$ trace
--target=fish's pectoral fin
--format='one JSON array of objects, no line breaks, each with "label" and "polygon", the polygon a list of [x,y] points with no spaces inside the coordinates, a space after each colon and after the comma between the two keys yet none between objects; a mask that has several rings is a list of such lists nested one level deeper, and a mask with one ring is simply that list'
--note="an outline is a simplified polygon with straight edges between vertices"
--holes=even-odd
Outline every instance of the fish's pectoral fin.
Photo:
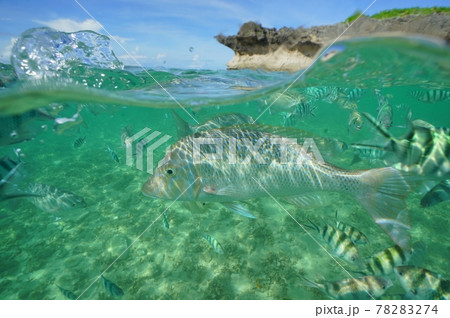
[{"label": "fish's pectoral fin", "polygon": [[331,200],[329,194],[325,193],[309,193],[305,194],[288,197],[283,198],[288,202],[301,208],[308,209],[318,208],[327,206],[331,204]]},{"label": "fish's pectoral fin", "polygon": [[222,202],[222,205],[234,213],[241,215],[246,217],[255,219],[256,217],[251,213],[250,213],[249,209],[242,205],[242,204],[235,202]]}]

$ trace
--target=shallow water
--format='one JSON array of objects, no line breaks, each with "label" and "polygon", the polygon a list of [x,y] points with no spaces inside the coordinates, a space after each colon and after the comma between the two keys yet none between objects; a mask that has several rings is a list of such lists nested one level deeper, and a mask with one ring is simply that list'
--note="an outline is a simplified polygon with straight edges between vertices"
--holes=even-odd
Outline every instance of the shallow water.
[{"label": "shallow water", "polygon": [[[154,163],[162,159],[165,147],[175,142],[177,133],[169,108],[179,107],[141,68],[107,69],[79,66],[59,77],[16,79],[10,67],[3,64],[1,78],[5,87],[0,92],[0,108],[2,115],[18,113],[38,107],[62,105],[63,109],[56,117],[71,117],[80,105],[84,124],[58,134],[52,129],[52,120],[38,122],[48,128],[37,131],[34,140],[0,147],[0,154],[14,157],[13,150],[19,148],[25,172],[20,184],[35,182],[52,185],[83,197],[88,207],[52,213],[44,212],[24,199],[0,203],[0,299],[66,299],[56,285],[80,295],[114,261],[104,276],[124,290],[123,299],[328,299],[320,290],[304,286],[302,276],[314,281],[334,281],[348,278],[347,274],[270,198],[249,201],[256,219],[251,219],[231,213],[219,204],[208,203],[201,208],[193,208],[179,202],[144,197],[140,189],[150,175],[126,164],[126,151],[121,145],[121,129],[129,124],[137,132],[147,127],[173,137],[156,149]],[[450,127],[450,99],[431,103],[420,102],[410,93],[416,90],[450,89],[450,62],[448,48],[422,39],[361,39],[338,43],[335,48],[340,53],[328,60],[320,60],[288,90],[302,95],[307,87],[333,87],[339,92],[360,87],[365,93],[356,103],[359,111],[377,115],[378,104],[374,89],[387,96],[394,113],[391,133],[399,137],[407,131],[405,118],[410,108],[413,119],[422,119],[438,127]],[[219,113],[240,112],[256,118],[301,74],[267,73],[261,71],[149,70],[147,70],[201,124]],[[413,193],[406,199],[410,211],[412,241],[426,243],[427,254],[422,266],[450,278],[449,201],[427,208],[420,208],[421,194]],[[313,115],[295,119],[293,126],[326,137],[333,137],[349,144],[353,142],[383,142],[367,121],[360,130],[348,130],[348,119],[352,109],[343,101],[309,97],[308,101],[318,106]],[[331,206],[304,211],[283,201],[283,207],[302,223],[307,217],[316,221],[333,220],[337,209],[340,220],[356,226],[369,238],[370,244],[358,246],[363,259],[394,244],[358,203],[344,196],[336,196]],[[361,169],[385,165],[364,160],[351,165],[353,154],[349,149],[333,159],[333,163],[348,169]],[[82,295],[81,299],[115,299],[98,280]],[[257,122],[275,126],[286,125],[283,112],[266,111]],[[217,254],[203,237],[204,233],[214,236],[224,249],[224,255]],[[167,207],[170,229],[164,228],[162,218],[155,220]],[[395,281],[387,296],[403,292]],[[73,146],[75,139],[86,136],[86,141],[79,149]],[[191,125],[196,124],[182,109],[175,109]],[[107,145],[118,155],[119,164],[112,159]],[[281,110],[286,100],[281,99],[272,106]],[[117,257],[133,242],[132,246],[116,261]],[[344,261],[338,260],[345,268],[353,268]],[[323,243],[315,233],[310,233]]]}]

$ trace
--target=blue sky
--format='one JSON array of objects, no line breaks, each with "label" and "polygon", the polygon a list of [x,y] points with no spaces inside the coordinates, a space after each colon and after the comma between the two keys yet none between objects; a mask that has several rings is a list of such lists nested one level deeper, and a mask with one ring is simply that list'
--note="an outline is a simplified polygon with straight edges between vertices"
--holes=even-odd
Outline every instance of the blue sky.
[{"label": "blue sky", "polygon": [[[275,1],[255,0],[197,0],[193,1],[171,0],[76,0],[82,5],[143,65],[151,67],[166,67],[223,69],[235,53],[215,41],[214,36],[220,33],[227,35],[236,34],[241,24],[250,20],[256,21],[267,27],[306,27],[325,24],[331,24],[342,21],[357,10],[365,10],[373,0],[343,0],[337,1],[325,0],[279,0]],[[65,31],[88,29],[104,33],[96,23],[80,8],[74,0],[0,0],[0,61],[8,62],[13,41],[25,30],[32,27],[49,26]],[[371,14],[387,9],[418,6],[448,6],[448,0],[377,0],[366,13]],[[121,61],[129,65],[136,65],[119,46],[113,45],[114,51]]]}]

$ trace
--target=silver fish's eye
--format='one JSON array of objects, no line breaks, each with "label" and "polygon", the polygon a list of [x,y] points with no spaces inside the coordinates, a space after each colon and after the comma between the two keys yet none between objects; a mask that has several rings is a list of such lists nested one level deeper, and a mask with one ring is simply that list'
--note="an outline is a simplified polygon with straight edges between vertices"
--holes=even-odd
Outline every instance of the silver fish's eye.
[{"label": "silver fish's eye", "polygon": [[175,170],[171,168],[169,168],[165,170],[165,173],[170,176],[174,176],[175,174]]}]

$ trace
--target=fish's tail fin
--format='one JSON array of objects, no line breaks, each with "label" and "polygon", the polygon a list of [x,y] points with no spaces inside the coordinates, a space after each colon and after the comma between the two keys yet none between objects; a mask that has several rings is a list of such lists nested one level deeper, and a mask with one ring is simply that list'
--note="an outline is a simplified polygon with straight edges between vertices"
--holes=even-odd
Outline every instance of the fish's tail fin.
[{"label": "fish's tail fin", "polygon": [[188,123],[181,118],[174,110],[171,110],[171,112],[173,119],[174,119],[178,137],[180,139],[191,134],[193,132],[192,131]]},{"label": "fish's tail fin", "polygon": [[374,220],[391,238],[394,242],[404,249],[410,251],[410,224],[409,213],[406,206],[405,198],[417,185],[417,177],[403,173],[391,167],[373,169],[362,172],[361,178],[363,185],[356,197],[359,203],[367,210]]}]

